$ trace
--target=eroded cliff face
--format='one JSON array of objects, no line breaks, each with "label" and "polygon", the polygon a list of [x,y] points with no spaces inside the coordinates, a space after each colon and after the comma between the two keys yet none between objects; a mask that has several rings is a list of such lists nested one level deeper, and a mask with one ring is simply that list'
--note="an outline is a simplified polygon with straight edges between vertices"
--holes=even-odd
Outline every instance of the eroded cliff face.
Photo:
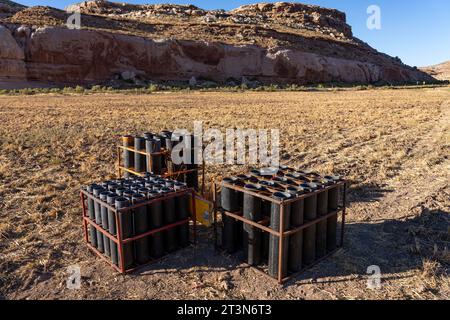
[{"label": "eroded cliff face", "polygon": [[0,25],[0,79],[7,80],[26,80],[26,72],[24,51],[23,50],[16,41],[8,29]]},{"label": "eroded cliff face", "polygon": [[[432,77],[420,71],[404,65],[399,61],[380,53],[352,37],[351,29],[345,22],[345,14],[335,10],[297,4],[260,4],[241,7],[228,13],[209,12],[190,6],[155,5],[151,6],[120,5],[97,1],[80,4],[79,10],[92,15],[82,17],[88,28],[79,30],[68,30],[62,22],[68,15],[61,11],[41,7],[37,9],[29,8],[15,13],[0,29],[0,77],[8,79],[12,78],[61,83],[83,83],[104,82],[118,77],[126,72],[142,80],[179,80],[186,81],[193,77],[208,79],[222,83],[232,78],[238,81],[244,77],[267,83],[294,83],[301,84],[334,82],[363,84],[382,82],[400,84],[421,81],[433,81]],[[184,38],[182,28],[174,22],[163,28],[158,24],[149,22],[133,24],[127,19],[125,27],[116,17],[135,19],[143,13],[164,20],[163,12],[180,20],[188,14],[203,19],[209,15],[221,19],[243,19],[243,24],[251,24],[253,38],[259,40],[253,42],[230,40],[232,30],[241,26],[218,23],[211,25],[195,25],[189,17],[185,28],[193,28],[199,33]],[[289,35],[276,28],[292,28],[295,19],[295,30],[300,30],[310,23],[331,30],[343,39],[332,39],[325,33],[315,31],[314,35],[293,33]],[[12,22],[22,21],[26,18],[40,20],[35,16],[37,12],[48,19],[50,15],[55,22],[53,27],[33,27]],[[218,41],[202,40],[200,36],[208,30],[216,32]],[[165,37],[165,32],[174,32],[177,27],[180,37]],[[255,28],[260,22],[272,25],[275,29],[264,27]],[[117,26],[118,33],[105,27]],[[271,45],[265,44],[264,39],[272,39]],[[112,16],[114,20],[105,20],[104,15]]]},{"label": "eroded cliff face", "polygon": [[426,67],[420,68],[421,71],[425,72],[430,75],[439,80],[444,81],[450,81],[450,61],[448,61],[437,65]]},{"label": "eroded cliff face", "polygon": [[245,5],[230,11],[220,10],[204,10],[192,5],[179,5],[163,4],[147,5],[121,4],[99,0],[82,2],[68,7],[68,11],[78,11],[85,14],[141,21],[157,22],[163,20],[180,23],[188,21],[192,24],[198,23],[221,24],[233,24],[268,27],[267,26],[283,27],[293,30],[308,30],[325,34],[331,34],[335,37],[342,38],[352,38],[351,28],[346,22],[346,14],[337,10],[296,3],[281,2],[273,3],[261,3],[249,5]]}]

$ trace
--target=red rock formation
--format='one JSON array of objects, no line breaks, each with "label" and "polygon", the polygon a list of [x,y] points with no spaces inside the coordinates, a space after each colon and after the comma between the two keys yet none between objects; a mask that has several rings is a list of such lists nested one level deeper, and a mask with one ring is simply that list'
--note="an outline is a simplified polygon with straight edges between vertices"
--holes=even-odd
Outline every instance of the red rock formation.
[{"label": "red rock formation", "polygon": [[446,62],[432,66],[420,68],[420,70],[427,73],[435,78],[440,80],[443,81],[450,81],[450,61]]},{"label": "red rock formation", "polygon": [[[182,28],[176,24],[164,26],[155,23],[131,24],[130,20],[118,20],[96,16],[83,16],[83,23],[91,29],[69,30],[62,25],[68,15],[64,12],[42,7],[23,10],[7,21],[9,29],[2,27],[0,31],[0,55],[1,77],[18,78],[40,81],[82,83],[108,81],[125,72],[143,80],[188,80],[193,77],[200,77],[220,82],[230,79],[253,78],[265,83],[295,83],[300,84],[333,82],[344,83],[401,83],[421,81],[433,81],[431,77],[373,49],[352,37],[350,28],[345,22],[345,14],[335,10],[297,4],[278,3],[244,6],[228,13],[214,12],[217,19],[226,19],[240,17],[236,25],[226,26],[218,23],[204,29],[202,24],[186,23]],[[190,15],[205,17],[211,13],[192,6],[156,5],[152,6],[120,5],[95,1],[82,6],[81,10],[102,15],[113,11],[116,15],[142,12],[146,7],[151,14],[159,15],[163,12],[171,12],[175,15],[183,15],[188,11]],[[280,28],[288,28],[282,24],[302,21],[311,19],[318,29],[333,29],[336,34],[340,33],[344,40],[336,40],[318,31],[312,36],[294,31],[290,34],[268,28],[250,25],[249,36],[259,40],[253,44],[234,40],[233,31],[242,29],[239,24],[260,20]],[[22,26],[12,23],[30,19],[34,24],[45,18],[50,18],[54,27],[36,27]],[[201,41],[202,37],[210,30],[217,31],[217,38],[225,34],[225,41]],[[128,31],[132,26],[137,34],[143,30],[145,36],[124,35],[124,27]],[[161,36],[177,30],[180,36],[167,38]],[[185,33],[189,38],[183,38],[182,29],[195,30],[198,34]],[[108,28],[118,28],[117,32],[102,31]],[[37,11],[41,16],[33,16]]]},{"label": "red rock formation", "polygon": [[22,80],[26,79],[26,71],[24,59],[24,52],[13,37],[10,31],[6,28],[0,25],[0,79],[5,80]]}]

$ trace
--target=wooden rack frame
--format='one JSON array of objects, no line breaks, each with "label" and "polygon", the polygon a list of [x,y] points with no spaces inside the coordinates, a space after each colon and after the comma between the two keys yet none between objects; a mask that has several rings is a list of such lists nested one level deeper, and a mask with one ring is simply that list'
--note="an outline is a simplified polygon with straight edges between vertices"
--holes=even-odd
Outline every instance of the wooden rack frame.
[{"label": "wooden rack frame", "polygon": [[[167,230],[171,229],[184,224],[189,224],[191,220],[193,223],[193,241],[190,243],[195,245],[197,240],[197,223],[195,215],[195,190],[191,188],[171,193],[167,195],[117,210],[117,209],[106,202],[99,199],[84,190],[80,190],[81,204],[82,202],[83,224],[85,241],[89,249],[93,251],[98,256],[109,264],[115,270],[123,274],[132,272],[138,269],[161,260],[168,254],[160,258],[151,260],[147,263],[127,269],[125,265],[123,249],[123,245],[130,242]],[[157,229],[146,232],[142,234],[125,239],[122,238],[122,226],[120,222],[119,213],[123,213],[130,214],[134,209],[149,205],[158,202],[173,198],[187,194],[191,195],[192,203],[192,209],[191,216],[187,219],[170,224]],[[91,199],[115,213],[117,230],[115,235],[111,234],[89,218],[86,206],[86,199]],[[106,256],[89,243],[88,228],[89,225],[94,228],[117,244],[118,250],[118,258],[120,262],[119,267],[112,263],[111,259]]]},{"label": "wooden rack frame", "polygon": [[[244,223],[250,225],[279,238],[278,275],[276,279],[280,285],[305,271],[338,251],[344,244],[347,193],[348,181],[340,181],[334,184],[307,194],[302,195],[295,198],[282,201],[272,198],[267,194],[255,192],[233,184],[222,182],[222,186],[239,192],[249,194],[255,197],[280,205],[280,226],[279,230],[274,230],[268,227],[269,222],[267,219],[257,222],[250,220],[237,213],[228,212],[219,207],[217,203],[217,195],[218,191],[216,183],[213,183],[214,223],[214,228],[215,246],[216,250],[220,249],[218,243],[217,214],[226,215]],[[330,251],[324,256],[316,260],[310,265],[297,272],[291,274],[283,278],[282,272],[283,268],[283,245],[286,238],[295,234],[307,228],[331,217],[335,215],[341,215],[341,228],[340,241],[335,250]],[[305,222],[303,225],[290,230],[284,231],[284,206],[304,199],[334,188],[343,188],[342,199],[342,205],[338,206],[338,210],[329,213],[314,220]],[[267,272],[256,266],[249,266],[259,271],[273,279]],[[269,191],[279,191],[286,192],[287,190],[283,188],[268,188]],[[257,178],[270,181],[263,177]]]}]

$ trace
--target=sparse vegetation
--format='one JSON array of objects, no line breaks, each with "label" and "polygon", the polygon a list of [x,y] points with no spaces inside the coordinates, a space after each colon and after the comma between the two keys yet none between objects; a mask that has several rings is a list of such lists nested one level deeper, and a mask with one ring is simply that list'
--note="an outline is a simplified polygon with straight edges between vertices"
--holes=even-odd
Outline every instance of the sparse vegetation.
[{"label": "sparse vegetation", "polygon": [[262,84],[252,87],[245,83],[238,86],[219,85],[213,86],[201,86],[191,87],[181,83],[172,85],[170,84],[163,84],[151,83],[146,87],[128,86],[107,86],[97,85],[84,87],[79,85],[72,87],[35,88],[15,89],[0,89],[0,95],[34,95],[51,93],[54,94],[63,94],[67,95],[80,94],[88,95],[97,93],[136,94],[150,94],[160,92],[196,91],[209,92],[233,92],[244,91],[267,92],[283,92],[287,91],[294,92],[325,91],[323,92],[336,91],[349,91],[399,89],[426,89],[433,88],[448,87],[449,83],[443,82],[440,84],[418,85],[406,84],[402,86],[391,86],[382,85],[378,86],[372,85],[352,85],[337,84],[299,85],[295,84],[281,85],[274,84],[262,85]]}]

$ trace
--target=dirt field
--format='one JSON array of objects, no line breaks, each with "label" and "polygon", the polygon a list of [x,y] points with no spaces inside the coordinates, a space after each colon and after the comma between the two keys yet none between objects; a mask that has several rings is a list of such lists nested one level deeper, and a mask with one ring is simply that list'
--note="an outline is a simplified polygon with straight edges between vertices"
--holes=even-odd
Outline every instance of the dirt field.
[{"label": "dirt field", "polygon": [[[0,297],[8,299],[167,299],[194,298],[219,299],[450,299],[449,265],[450,223],[450,139],[450,87],[437,89],[379,90],[339,92],[207,93],[162,93],[144,95],[4,96],[0,98]],[[83,244],[78,191],[81,185],[115,176],[117,135],[179,127],[191,128],[194,120],[204,120],[204,127],[280,128],[284,161],[294,166],[311,167],[321,172],[342,174],[352,181],[346,243],[342,251],[285,285],[279,286],[230,257],[215,254],[211,242],[211,233],[203,229],[199,245],[185,250],[135,274],[124,276],[117,275],[91,254]],[[82,290],[66,289],[67,266],[80,265],[82,273]],[[382,289],[368,290],[366,269],[371,265],[379,265],[382,273]],[[221,172],[243,169],[242,168],[209,168],[208,178],[220,176]]]}]

